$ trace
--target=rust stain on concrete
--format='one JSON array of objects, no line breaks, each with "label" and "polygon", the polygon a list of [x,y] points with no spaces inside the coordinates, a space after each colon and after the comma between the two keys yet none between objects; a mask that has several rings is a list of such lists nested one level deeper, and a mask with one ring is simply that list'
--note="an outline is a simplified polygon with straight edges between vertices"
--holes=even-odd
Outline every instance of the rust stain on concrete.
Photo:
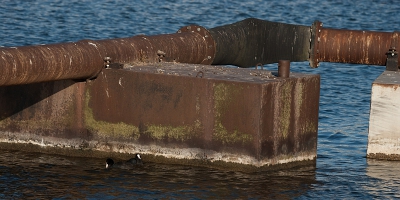
[{"label": "rust stain on concrete", "polygon": [[6,101],[21,98],[28,100],[4,107],[0,124],[0,138],[2,142],[26,144],[32,143],[47,148],[65,148],[65,152],[71,150],[97,151],[110,154],[115,152],[126,154],[139,152],[145,155],[179,160],[212,166],[224,163],[235,165],[251,166],[259,168],[298,163],[315,163],[318,116],[319,86],[319,76],[291,73],[289,78],[276,78],[270,71],[169,63],[159,63],[154,65],[138,65],[121,69],[108,69],[101,72],[97,79],[84,82],[60,81],[19,86],[9,86],[0,88],[0,92]]}]

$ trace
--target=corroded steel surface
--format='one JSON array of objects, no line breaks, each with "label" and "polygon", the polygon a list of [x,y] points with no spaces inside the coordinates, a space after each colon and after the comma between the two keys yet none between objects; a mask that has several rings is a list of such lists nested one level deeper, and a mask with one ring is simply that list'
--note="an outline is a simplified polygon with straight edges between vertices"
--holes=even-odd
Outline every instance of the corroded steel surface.
[{"label": "corroded steel surface", "polygon": [[203,61],[198,64],[208,64],[208,65],[212,63],[215,57],[216,51],[215,44],[216,46],[215,42],[212,37],[210,32],[206,29],[203,27],[196,25],[192,25],[188,26],[185,26],[178,30],[178,33],[187,32],[195,32],[201,35],[204,39],[206,43],[206,53]]},{"label": "corroded steel surface", "polygon": [[310,67],[315,68],[319,67],[320,58],[319,57],[319,47],[320,43],[318,40],[319,37],[320,39],[321,30],[323,23],[318,21],[316,21],[312,24],[311,29],[311,35],[309,55],[309,63]]},{"label": "corroded steel surface", "polygon": [[317,137],[316,133],[318,128],[318,118],[319,102],[319,88],[320,80],[318,76],[312,77],[302,77],[297,74],[291,73],[290,78],[284,78],[275,84],[266,84],[261,97],[263,104],[261,112],[262,118],[261,130],[263,131],[261,141],[260,154],[261,158],[266,158],[273,159],[278,155],[289,155],[301,157],[306,152],[311,152],[317,149],[316,144]]},{"label": "corroded steel surface", "polygon": [[[146,153],[156,151],[156,155],[162,155],[168,157],[196,159],[205,159],[211,162],[218,160],[260,166],[303,160],[309,160],[315,158],[317,137],[319,94],[319,75],[304,75],[291,73],[289,78],[278,78],[268,71],[198,65],[187,65],[162,63],[158,65],[137,66],[120,70],[104,70],[95,81],[91,82],[88,88],[88,107],[90,111],[86,116],[86,125],[90,130],[105,138],[113,138],[133,143]],[[157,146],[156,150],[148,147],[153,145]],[[197,148],[201,150],[190,150],[186,148]]]},{"label": "corroded steel surface", "polygon": [[288,60],[279,60],[278,65],[278,77],[281,77],[285,78],[289,77],[290,73],[290,61]]},{"label": "corroded steel surface", "polygon": [[387,52],[394,47],[395,49],[400,47],[400,40],[398,40],[398,32],[381,32],[371,31],[349,30],[339,29],[323,28],[322,23],[317,21],[313,25],[313,37],[311,46],[310,63],[311,67],[318,67],[318,62],[333,62],[348,63],[374,65],[386,65]]},{"label": "corroded steel surface", "polygon": [[242,67],[250,67],[260,64],[276,63],[280,60],[289,60],[293,62],[306,61],[309,59],[309,52],[311,35],[310,26],[295,25],[266,21],[253,18],[250,18],[236,23],[210,29],[212,36],[216,43],[217,53],[215,58],[213,64],[225,64],[236,65]]},{"label": "corroded steel surface", "polygon": [[[0,87],[0,108],[1,112],[0,117],[0,132],[13,133],[17,135],[9,139],[21,140],[45,137],[51,137],[52,142],[56,143],[63,138],[71,139],[72,138],[79,138],[79,140],[91,140],[91,135],[84,126],[82,115],[83,108],[84,92],[85,82],[77,82],[70,80],[65,80],[61,81],[56,81],[22,85],[4,86]],[[37,136],[26,136],[30,133]]]},{"label": "corroded steel surface", "polygon": [[5,48],[0,48],[0,64],[2,71],[0,78],[0,85],[15,85],[67,79],[90,79],[96,77],[104,67],[120,68],[121,64],[155,63],[160,62],[174,62],[199,64],[236,65],[242,67],[261,66],[268,63],[274,63],[280,60],[288,60],[292,62],[310,60],[310,67],[318,67],[319,62],[338,62],[377,65],[385,65],[389,49],[395,52],[397,56],[396,48],[400,48],[399,33],[331,29],[322,27],[322,23],[317,21],[311,27],[272,22],[250,18],[236,23],[213,28],[209,30],[197,25],[184,26],[174,34],[147,36],[140,35],[128,38],[101,40],[84,40],[71,43]]},{"label": "corroded steel surface", "polygon": [[43,146],[61,148],[68,153],[68,148],[106,152],[133,153],[140,152],[144,154],[184,160],[190,160],[212,166],[224,163],[248,164],[257,167],[296,162],[315,163],[318,119],[319,76],[293,73],[287,78],[275,77],[271,71],[171,63],[159,63],[152,65],[136,65],[132,67],[125,65],[123,69],[103,69],[96,79],[85,82],[76,82],[69,80],[0,87],[1,101],[0,141],[7,142],[36,144]]},{"label": "corroded steel surface", "polygon": [[170,34],[151,36],[136,36],[128,38],[115,39],[92,41],[94,40],[83,40],[78,42],[47,45],[17,47],[5,48],[0,48],[0,64],[2,71],[0,78],[0,85],[10,85],[34,83],[38,82],[68,79],[89,79],[95,77],[104,67],[105,63],[104,59],[107,58],[109,62],[114,63],[160,62],[164,61],[188,63],[210,63],[210,45],[203,34],[195,32],[183,32],[174,34]]},{"label": "corroded steel surface", "polygon": [[128,38],[101,40],[84,40],[77,42],[45,45],[5,48],[0,48],[0,64],[3,70],[0,79],[0,85],[14,85],[68,79],[88,79],[96,77],[104,67],[117,66],[112,63],[144,63],[171,62],[209,64],[229,64],[244,67],[248,67],[270,63],[283,59],[294,61],[303,61],[308,59],[309,40],[311,36],[310,27],[270,22],[251,18],[232,24],[211,29],[210,31],[200,26],[192,25],[181,28],[178,33],[152,36],[136,36]]},{"label": "corroded steel surface", "polygon": [[0,48],[0,65],[2,69],[0,80],[0,85],[11,85],[32,83],[55,80],[68,79],[83,79],[93,77],[99,73],[103,67],[103,59],[96,46],[92,41],[79,41],[81,42],[47,45],[31,46],[4,48]]}]

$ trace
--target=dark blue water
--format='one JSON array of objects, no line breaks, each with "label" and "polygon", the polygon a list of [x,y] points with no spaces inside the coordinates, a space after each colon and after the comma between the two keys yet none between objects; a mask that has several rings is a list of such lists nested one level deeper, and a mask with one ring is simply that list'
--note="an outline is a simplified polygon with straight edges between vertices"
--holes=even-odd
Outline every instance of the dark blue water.
[{"label": "dark blue water", "polygon": [[[123,171],[115,170],[108,171],[103,169],[104,160],[86,159],[19,152],[0,151],[0,199],[50,198],[63,199],[77,198],[98,199],[131,198],[154,199],[261,199],[270,198],[277,199],[296,198],[303,199],[312,198],[321,199],[327,197],[331,199],[391,199],[400,197],[400,163],[366,159],[371,83],[383,71],[385,67],[331,63],[322,63],[318,69],[312,69],[305,63],[291,63],[292,71],[321,74],[321,88],[317,167],[260,173],[233,172],[187,166],[148,164],[136,170]],[[396,1],[333,1],[315,2],[298,0],[289,2],[279,0],[267,1],[173,1],[73,0],[68,1],[56,0],[1,0],[0,5],[0,46],[17,46],[75,41],[83,39],[100,39],[126,37],[141,34],[151,35],[176,32],[180,27],[190,24],[198,24],[208,28],[236,22],[251,17],[272,21],[304,25],[311,25],[314,20],[322,21],[325,27],[365,30],[390,31],[400,30],[399,17],[400,4]],[[276,70],[276,64],[267,65],[267,69]]]}]

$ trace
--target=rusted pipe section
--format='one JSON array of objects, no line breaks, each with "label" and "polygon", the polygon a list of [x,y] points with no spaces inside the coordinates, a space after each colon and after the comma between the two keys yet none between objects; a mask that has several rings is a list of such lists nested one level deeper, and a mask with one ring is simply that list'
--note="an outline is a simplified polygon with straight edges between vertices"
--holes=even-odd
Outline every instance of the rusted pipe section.
[{"label": "rusted pipe section", "polygon": [[[389,65],[399,65],[397,51],[400,47],[399,33],[331,29],[322,27],[322,23],[317,21],[311,27],[266,21],[253,18],[250,18],[236,23],[218,27],[208,30],[200,26],[192,25],[181,28],[177,33],[151,36],[136,36],[128,38],[101,40],[83,40],[78,42],[46,45],[0,48],[0,65],[2,69],[0,76],[0,85],[12,85],[69,79],[88,79],[96,77],[102,69],[115,63],[130,63],[175,62],[196,64],[235,65],[241,67],[251,67],[271,63],[276,63],[280,60],[289,60],[293,62],[310,60],[310,67],[318,67],[319,62],[337,62],[376,65],[385,65],[388,58],[398,60]],[[396,66],[389,69],[396,70]]]},{"label": "rusted pipe section", "polygon": [[218,27],[210,29],[210,32],[216,44],[216,55],[212,64],[223,64],[236,65],[242,67],[254,67],[259,63],[263,64],[276,63],[280,60],[303,61],[307,61],[309,58],[309,52],[311,35],[310,26],[305,26],[295,25],[273,22],[266,21],[253,18],[251,18],[232,24]]},{"label": "rusted pipe section", "polygon": [[323,28],[321,22],[315,21],[312,27],[312,36],[310,56],[310,66],[315,68],[319,66],[319,62],[333,62],[348,63],[374,65],[386,65],[387,53],[391,49],[400,48],[400,40],[398,40],[399,32],[382,32],[370,31],[348,30],[339,29]]},{"label": "rusted pipe section", "polygon": [[136,36],[128,38],[101,40],[96,41],[92,40],[83,40],[78,42],[46,45],[15,47],[6,47],[0,48],[0,65],[2,69],[0,76],[0,85],[12,85],[69,79],[88,79],[96,77],[99,72],[105,67],[105,59],[110,63],[126,63],[151,62],[172,61],[186,63],[211,64],[214,58],[215,52],[215,45],[207,29],[198,26],[186,26],[174,34],[170,34],[151,36]]}]

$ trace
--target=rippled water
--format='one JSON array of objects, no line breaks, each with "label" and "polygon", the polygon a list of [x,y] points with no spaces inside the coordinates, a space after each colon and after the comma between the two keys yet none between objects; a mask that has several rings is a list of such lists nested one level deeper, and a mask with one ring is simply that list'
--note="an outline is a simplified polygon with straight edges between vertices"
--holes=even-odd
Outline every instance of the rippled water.
[{"label": "rippled water", "polygon": [[[312,69],[305,63],[291,63],[292,71],[321,74],[321,89],[317,168],[306,168],[260,173],[246,173],[173,165],[162,165],[149,163],[135,170],[103,170],[104,161],[98,159],[76,158],[9,151],[0,151],[0,199],[18,198],[93,198],[110,199],[127,197],[149,199],[169,198],[176,199],[205,199],[210,198],[231,199],[296,198],[303,199],[307,198],[354,199],[400,198],[400,163],[366,159],[366,154],[371,83],[383,71],[385,67],[331,63],[322,63],[318,69]],[[180,27],[190,24],[198,24],[208,28],[231,23],[250,17],[272,21],[304,25],[311,25],[314,20],[322,21],[325,27],[365,30],[392,31],[399,30],[400,26],[398,22],[400,6],[396,1],[333,1],[315,2],[298,0],[289,2],[279,0],[265,1],[193,1],[189,0],[171,1],[75,0],[66,1],[58,0],[2,0],[0,4],[0,46],[15,46],[75,41],[83,39],[101,39],[132,36],[139,34],[159,34],[176,32]],[[276,63],[265,68],[276,70]]]}]

